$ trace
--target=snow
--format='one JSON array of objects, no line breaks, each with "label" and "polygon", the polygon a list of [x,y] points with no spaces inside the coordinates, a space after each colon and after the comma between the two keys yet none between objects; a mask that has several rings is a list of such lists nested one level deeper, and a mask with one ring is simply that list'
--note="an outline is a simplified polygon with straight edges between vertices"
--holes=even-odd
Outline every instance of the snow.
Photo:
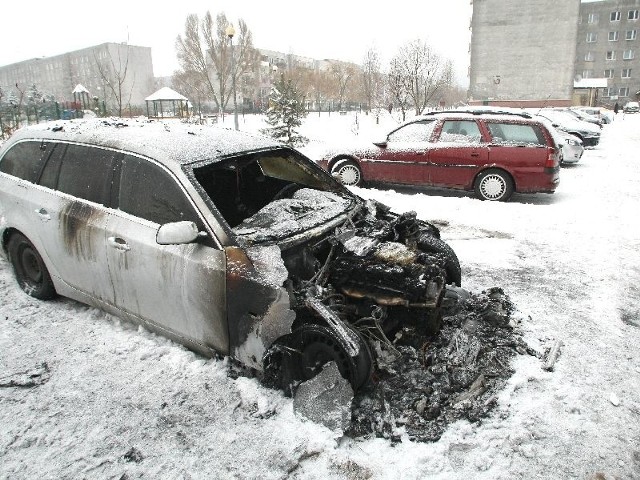
[{"label": "snow", "polygon": [[[294,415],[293,400],[260,385],[255,379],[231,376],[225,359],[207,360],[163,338],[104,313],[65,299],[44,303],[28,297],[17,288],[8,262],[0,259],[0,478],[381,478],[478,479],[611,478],[640,478],[640,226],[640,169],[636,153],[640,145],[640,115],[620,115],[603,129],[601,146],[587,150],[578,165],[561,169],[561,183],[555,195],[517,195],[508,203],[479,202],[469,194],[438,189],[352,189],[360,195],[387,203],[396,211],[415,210],[420,218],[435,221],[462,261],[464,287],[474,292],[500,285],[519,309],[526,342],[543,354],[559,339],[563,345],[553,371],[545,371],[540,359],[526,355],[516,357],[513,376],[498,396],[496,409],[478,425],[463,421],[452,424],[438,442],[423,444],[406,441],[393,445],[388,440],[336,438],[331,430]],[[313,140],[303,151],[312,152],[328,138],[336,141],[371,134],[375,126],[373,116],[359,115],[358,129],[354,127],[354,115],[309,116],[301,133]],[[248,116],[240,120],[242,129],[254,131],[264,125]],[[386,116],[381,121],[387,128],[398,122]]]}]

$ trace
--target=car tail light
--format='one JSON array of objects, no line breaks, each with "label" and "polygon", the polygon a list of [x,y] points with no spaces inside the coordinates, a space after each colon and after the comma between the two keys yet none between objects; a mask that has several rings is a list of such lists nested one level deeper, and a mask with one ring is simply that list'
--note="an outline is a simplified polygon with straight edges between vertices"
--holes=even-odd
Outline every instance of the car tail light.
[{"label": "car tail light", "polygon": [[554,168],[558,166],[559,164],[558,156],[555,149],[553,148],[549,148],[548,151],[548,156],[545,162],[545,168]]}]

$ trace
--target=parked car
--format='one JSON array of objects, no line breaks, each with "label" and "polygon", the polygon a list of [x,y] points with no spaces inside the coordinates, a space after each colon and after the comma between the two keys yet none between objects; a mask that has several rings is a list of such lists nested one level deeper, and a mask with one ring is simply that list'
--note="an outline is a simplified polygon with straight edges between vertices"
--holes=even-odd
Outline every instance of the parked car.
[{"label": "parked car", "polygon": [[559,111],[564,111],[574,116],[578,119],[596,125],[600,128],[602,128],[603,123],[600,118],[589,114],[583,111],[575,109],[566,108],[564,109],[559,109]]},{"label": "parked car", "polygon": [[498,113],[479,111],[436,112],[417,117],[392,130],[382,141],[359,147],[347,146],[332,148],[318,163],[346,185],[356,186],[366,182],[445,187],[473,191],[479,199],[508,201],[513,192],[554,192],[559,182],[559,155],[550,132],[540,123],[527,114]]},{"label": "parked car", "polygon": [[574,116],[567,112],[550,109],[531,109],[530,112],[546,118],[551,121],[554,127],[576,136],[581,139],[584,147],[593,147],[599,144],[601,133],[601,129],[593,124],[580,120]]},{"label": "parked car", "polygon": [[640,110],[640,106],[639,102],[634,101],[630,101],[625,104],[623,108],[623,112],[626,113],[638,113]]},{"label": "parked car", "polygon": [[436,226],[417,219],[414,212],[398,215],[380,203],[361,200],[302,154],[270,139],[214,127],[127,121],[81,120],[35,125],[16,132],[0,149],[0,238],[2,255],[12,264],[19,287],[34,298],[49,299],[59,294],[127,318],[207,356],[226,355],[259,372],[275,372],[283,387],[312,377],[331,359],[356,390],[369,380],[375,360],[361,330],[384,332],[391,337],[410,322],[426,334],[437,332],[446,284],[461,285],[461,268],[454,252],[440,237]]},{"label": "parked car", "polygon": [[600,107],[577,106],[579,107],[572,107],[572,109],[584,112],[595,117],[599,118],[602,124],[610,124],[613,120],[613,112],[607,109]]},{"label": "parked car", "polygon": [[580,160],[584,152],[584,148],[581,139],[567,132],[555,128],[549,120],[544,117],[538,116],[533,116],[545,125],[553,137],[560,154],[559,161],[561,165],[574,164]]}]

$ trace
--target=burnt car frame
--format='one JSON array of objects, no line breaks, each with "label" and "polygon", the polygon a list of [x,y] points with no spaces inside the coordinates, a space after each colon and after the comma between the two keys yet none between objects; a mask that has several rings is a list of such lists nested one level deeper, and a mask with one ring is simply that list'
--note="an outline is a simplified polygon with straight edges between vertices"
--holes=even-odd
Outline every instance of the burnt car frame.
[{"label": "burnt car frame", "polygon": [[43,124],[18,130],[0,149],[0,238],[3,255],[12,263],[19,286],[35,298],[48,299],[58,294],[94,306],[140,324],[206,356],[227,355],[284,388],[313,377],[327,361],[334,361],[355,390],[368,382],[376,362],[370,346],[408,324],[427,334],[438,331],[442,304],[447,284],[461,285],[461,272],[457,256],[441,238],[436,226],[416,218],[415,213],[396,214],[384,205],[357,197],[301,153],[273,140],[218,128],[143,121],[85,120]]}]

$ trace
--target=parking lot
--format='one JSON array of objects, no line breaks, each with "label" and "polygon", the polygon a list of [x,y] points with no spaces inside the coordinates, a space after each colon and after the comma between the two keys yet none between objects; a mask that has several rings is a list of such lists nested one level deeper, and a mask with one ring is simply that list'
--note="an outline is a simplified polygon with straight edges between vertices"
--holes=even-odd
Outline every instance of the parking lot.
[{"label": "parking lot", "polygon": [[[587,150],[579,164],[561,170],[560,186],[554,195],[514,195],[509,202],[482,202],[463,192],[353,188],[361,196],[380,200],[399,211],[415,210],[419,217],[435,222],[462,262],[463,287],[474,292],[500,286],[515,304],[525,342],[542,357],[559,341],[562,346],[554,371],[544,371],[540,357],[517,355],[512,364],[514,374],[496,396],[492,415],[478,423],[463,421],[452,424],[436,443],[416,443],[406,440],[394,445],[384,438],[335,438],[328,429],[295,417],[291,400],[247,377],[230,378],[225,360],[206,360],[173,343],[106,314],[65,299],[44,304],[27,296],[17,288],[8,262],[0,261],[0,392],[0,478],[437,478],[441,479],[584,478],[640,478],[640,258],[640,159],[640,115],[620,115],[604,129],[600,146]],[[317,131],[321,122],[310,118],[308,128]],[[334,115],[332,121],[353,121]]]}]

